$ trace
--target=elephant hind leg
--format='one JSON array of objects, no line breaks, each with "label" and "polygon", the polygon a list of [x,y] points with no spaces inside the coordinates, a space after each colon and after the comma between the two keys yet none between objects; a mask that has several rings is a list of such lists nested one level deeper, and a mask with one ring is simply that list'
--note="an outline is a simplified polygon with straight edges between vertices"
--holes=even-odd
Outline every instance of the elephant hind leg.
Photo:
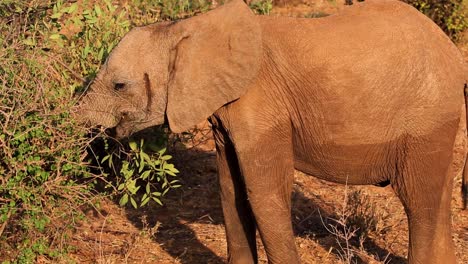
[{"label": "elephant hind leg", "polygon": [[453,179],[453,174],[452,170],[453,144],[450,139],[450,135],[438,135],[431,138],[420,139],[407,137],[401,141],[395,153],[396,157],[395,176],[391,181],[392,186],[403,204],[408,218],[409,230],[409,246],[408,255],[409,263],[442,263],[447,264],[456,263],[453,243],[451,235],[451,213],[450,209]]}]

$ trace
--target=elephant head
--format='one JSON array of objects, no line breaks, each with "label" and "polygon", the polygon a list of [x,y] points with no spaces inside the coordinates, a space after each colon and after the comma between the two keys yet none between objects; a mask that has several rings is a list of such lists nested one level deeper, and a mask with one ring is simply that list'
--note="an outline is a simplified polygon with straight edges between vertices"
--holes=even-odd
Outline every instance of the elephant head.
[{"label": "elephant head", "polygon": [[148,127],[161,124],[167,120],[172,131],[177,133],[185,130],[205,119],[223,105],[240,97],[257,75],[260,65],[262,51],[260,26],[248,7],[240,0],[233,0],[225,5],[201,15],[176,22],[164,22],[136,28],[127,33],[111,53],[87,92],[77,107],[77,118],[91,124],[107,127],[116,127],[117,137],[123,137]]}]

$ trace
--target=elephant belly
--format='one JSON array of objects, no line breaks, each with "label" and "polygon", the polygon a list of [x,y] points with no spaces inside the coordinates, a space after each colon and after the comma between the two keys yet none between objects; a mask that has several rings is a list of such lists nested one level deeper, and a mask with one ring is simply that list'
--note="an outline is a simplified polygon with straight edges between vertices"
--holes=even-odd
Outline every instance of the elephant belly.
[{"label": "elephant belly", "polygon": [[356,185],[365,184],[378,184],[382,182],[387,181],[394,172],[395,164],[395,159],[393,154],[396,142],[388,142],[386,143],[360,145],[338,145],[331,143],[320,145],[316,145],[305,150],[296,145],[295,152],[295,168],[300,171],[318,178],[339,183]]},{"label": "elephant belly", "polygon": [[[341,138],[336,134],[329,133],[327,140],[318,141],[313,137],[305,137],[301,135],[293,136],[294,160],[295,168],[303,172],[322,179],[339,183],[356,185],[365,184],[378,184],[390,180],[396,173],[396,168],[399,167],[407,147],[411,144],[411,150],[421,157],[435,153],[445,153],[449,155],[453,152],[455,137],[464,131],[465,123],[460,121],[460,111],[455,118],[449,118],[436,127],[429,133],[424,134],[407,132],[400,134],[390,133],[395,135],[386,141],[383,133],[373,138],[365,135],[355,135],[351,138],[341,134]],[[334,138],[340,138],[340,140],[331,140]],[[376,141],[370,143],[372,139]]]}]

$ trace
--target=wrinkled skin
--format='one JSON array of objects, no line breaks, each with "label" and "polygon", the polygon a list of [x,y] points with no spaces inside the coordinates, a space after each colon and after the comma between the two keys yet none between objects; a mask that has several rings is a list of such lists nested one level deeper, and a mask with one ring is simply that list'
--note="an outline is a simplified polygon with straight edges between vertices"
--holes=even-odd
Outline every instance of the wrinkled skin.
[{"label": "wrinkled skin", "polygon": [[380,184],[390,183],[403,204],[409,220],[409,263],[455,263],[454,247],[451,237],[450,205],[453,176],[453,147],[456,137],[465,137],[465,104],[463,92],[468,72],[459,51],[437,26],[410,6],[396,1],[370,1],[356,3],[339,14],[317,19],[254,16],[241,0],[234,0],[229,3],[205,14],[174,23],[156,24],[134,29],[126,35],[112,53],[78,108],[79,117],[93,124],[116,128],[119,136],[124,137],[142,129],[168,121],[172,132],[181,132],[209,117],[215,136],[222,202],[226,228],[230,263],[253,263],[257,261],[255,230],[259,230],[270,263],[298,263],[299,259],[295,247],[290,214],[293,177],[294,169],[334,182],[353,184]]}]

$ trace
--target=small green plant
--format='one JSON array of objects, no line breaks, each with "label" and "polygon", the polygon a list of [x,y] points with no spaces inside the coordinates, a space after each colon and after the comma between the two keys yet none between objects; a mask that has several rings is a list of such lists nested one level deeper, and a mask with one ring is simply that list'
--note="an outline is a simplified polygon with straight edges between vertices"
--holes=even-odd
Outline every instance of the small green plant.
[{"label": "small green plant", "polygon": [[[121,147],[103,157],[100,164],[105,164],[112,171],[118,170],[117,176],[117,190],[120,196],[119,205],[124,206],[129,202],[135,209],[146,205],[150,200],[162,205],[161,198],[170,190],[181,186],[178,180],[175,178],[179,172],[169,161],[173,156],[166,154],[166,148],[161,148],[161,145],[153,142],[146,143],[144,138],[137,139],[132,137],[129,142],[130,152],[122,152]],[[143,193],[140,199],[137,198],[139,191]],[[116,160],[118,162],[124,158],[120,164],[115,164]],[[143,192],[140,190],[144,188]]]},{"label": "small green plant", "polygon": [[250,4],[250,8],[257,14],[264,15],[269,15],[273,7],[273,1],[271,0],[256,0],[258,1],[254,1]]}]

